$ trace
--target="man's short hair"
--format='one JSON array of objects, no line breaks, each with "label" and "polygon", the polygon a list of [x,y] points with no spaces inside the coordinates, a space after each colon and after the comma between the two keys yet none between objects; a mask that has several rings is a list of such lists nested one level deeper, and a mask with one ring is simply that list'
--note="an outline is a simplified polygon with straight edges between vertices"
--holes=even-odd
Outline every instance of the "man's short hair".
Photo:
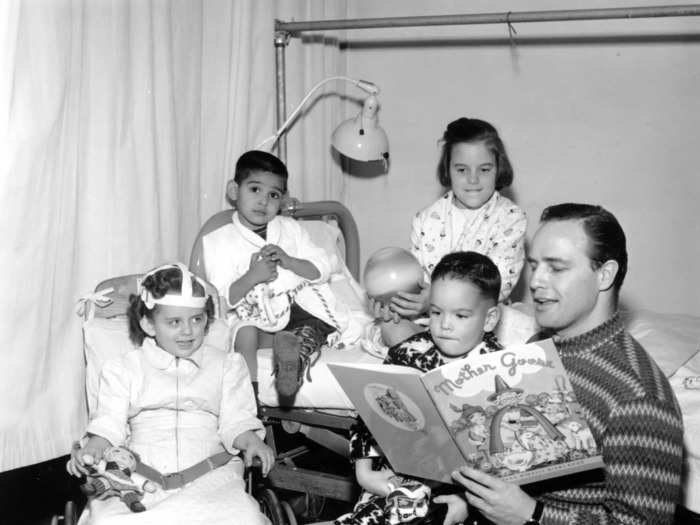
[{"label": "man's short hair", "polygon": [[598,269],[606,262],[610,260],[616,261],[618,265],[618,270],[613,282],[614,291],[619,292],[627,272],[628,258],[625,233],[614,215],[599,205],[571,203],[563,203],[545,208],[540,218],[541,222],[545,222],[569,220],[576,220],[580,221],[589,241],[588,256],[594,269]]}]

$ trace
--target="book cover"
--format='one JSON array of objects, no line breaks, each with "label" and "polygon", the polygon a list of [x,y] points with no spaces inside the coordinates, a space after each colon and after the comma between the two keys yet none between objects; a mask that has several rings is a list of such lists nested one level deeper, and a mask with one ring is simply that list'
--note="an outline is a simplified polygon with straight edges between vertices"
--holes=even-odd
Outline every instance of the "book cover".
[{"label": "book cover", "polygon": [[425,373],[408,367],[389,365],[328,365],[395,470],[401,473],[451,483],[451,472],[460,466],[466,464],[515,483],[523,484],[603,466],[602,458],[551,339],[541,342],[510,346],[504,350],[457,360]]}]

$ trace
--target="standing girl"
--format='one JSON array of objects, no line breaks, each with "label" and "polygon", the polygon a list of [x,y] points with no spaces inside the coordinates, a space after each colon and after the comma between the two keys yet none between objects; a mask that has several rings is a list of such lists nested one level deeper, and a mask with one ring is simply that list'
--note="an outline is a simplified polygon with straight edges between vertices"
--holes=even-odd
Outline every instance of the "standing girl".
[{"label": "standing girl", "polygon": [[498,191],[511,185],[513,178],[513,171],[503,143],[496,129],[486,121],[462,117],[449,124],[442,137],[442,150],[438,170],[438,180],[448,191],[439,199],[414,216],[411,235],[411,251],[423,266],[426,284],[419,294],[399,292],[386,307],[373,304],[375,315],[379,317],[383,341],[390,346],[425,328],[413,322],[424,315],[428,307],[429,277],[437,263],[444,255],[457,251],[474,251],[488,256],[498,267],[502,282],[499,297],[501,302],[507,299],[518,280],[524,263],[524,238],[527,226],[526,213]]}]

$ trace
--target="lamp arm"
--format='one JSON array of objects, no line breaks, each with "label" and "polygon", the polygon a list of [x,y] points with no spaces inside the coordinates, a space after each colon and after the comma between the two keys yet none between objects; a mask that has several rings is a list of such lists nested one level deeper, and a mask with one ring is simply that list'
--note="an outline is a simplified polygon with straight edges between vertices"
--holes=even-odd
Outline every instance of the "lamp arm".
[{"label": "lamp arm", "polygon": [[354,79],[343,76],[333,76],[323,80],[314,85],[305,97],[301,101],[294,110],[276,132],[275,134],[267,138],[258,145],[255,149],[259,149],[272,140],[273,145],[285,131],[312,95],[322,86],[330,81],[339,80],[344,80],[354,84],[373,96],[379,93],[379,88],[371,82],[363,80]]}]

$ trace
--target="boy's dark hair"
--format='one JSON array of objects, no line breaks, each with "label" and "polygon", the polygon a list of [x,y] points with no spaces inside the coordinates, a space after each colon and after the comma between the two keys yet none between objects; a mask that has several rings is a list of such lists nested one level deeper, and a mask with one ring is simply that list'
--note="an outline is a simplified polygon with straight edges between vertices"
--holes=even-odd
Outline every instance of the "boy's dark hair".
[{"label": "boy's dark hair", "polygon": [[588,256],[595,271],[610,259],[618,263],[618,270],[613,282],[614,291],[618,294],[627,272],[628,258],[625,233],[614,215],[599,205],[572,203],[563,203],[545,208],[540,218],[541,222],[576,220],[580,221],[588,239]]},{"label": "boy's dark hair", "polygon": [[253,172],[269,172],[279,176],[284,180],[284,190],[286,191],[288,172],[286,165],[277,157],[270,153],[258,150],[251,150],[242,154],[236,162],[234,177],[234,181],[239,184],[246,180]]},{"label": "boy's dark hair", "polygon": [[478,119],[473,119],[462,117],[448,124],[441,140],[442,144],[441,155],[438,166],[438,179],[443,187],[449,188],[451,184],[449,167],[451,160],[452,149],[455,144],[466,143],[485,142],[486,147],[491,150],[496,160],[496,167],[497,171],[495,185],[496,191],[510,186],[513,180],[513,170],[506,152],[505,146],[498,134],[497,130],[488,122]]},{"label": "boy's dark hair", "polygon": [[[174,267],[161,270],[143,280],[142,286],[151,292],[154,298],[160,299],[170,291],[181,293],[182,289],[182,273],[179,268]],[[153,309],[148,309],[140,296],[132,294],[129,298],[129,306],[127,310],[127,315],[129,327],[129,339],[137,346],[141,346],[145,338],[150,336],[141,328],[140,321],[144,316],[152,320],[155,310],[159,305],[155,305]],[[214,305],[211,296],[206,300],[205,309],[207,316],[207,330],[214,318]],[[198,297],[204,297],[206,293],[204,286],[192,277],[192,295]]]},{"label": "boy's dark hair", "polygon": [[461,280],[472,284],[477,287],[485,298],[493,300],[494,304],[498,304],[501,285],[501,277],[498,268],[490,258],[482,254],[471,251],[456,251],[444,256],[435,267],[431,275],[431,281],[433,282],[440,278]]}]

